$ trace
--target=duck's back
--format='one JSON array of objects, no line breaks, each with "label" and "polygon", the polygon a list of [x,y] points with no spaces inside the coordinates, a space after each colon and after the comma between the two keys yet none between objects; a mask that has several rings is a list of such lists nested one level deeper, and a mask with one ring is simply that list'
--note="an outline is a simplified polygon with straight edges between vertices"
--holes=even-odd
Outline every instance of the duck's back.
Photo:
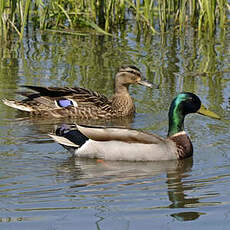
[{"label": "duck's back", "polygon": [[108,113],[111,107],[111,101],[105,96],[94,91],[83,88],[77,87],[72,88],[66,87],[61,88],[59,87],[47,87],[27,86],[23,86],[33,90],[37,92],[18,92],[27,98],[21,101],[9,100],[3,100],[4,103],[9,106],[23,111],[31,112],[32,115],[63,117],[93,118],[98,115],[103,116]]}]

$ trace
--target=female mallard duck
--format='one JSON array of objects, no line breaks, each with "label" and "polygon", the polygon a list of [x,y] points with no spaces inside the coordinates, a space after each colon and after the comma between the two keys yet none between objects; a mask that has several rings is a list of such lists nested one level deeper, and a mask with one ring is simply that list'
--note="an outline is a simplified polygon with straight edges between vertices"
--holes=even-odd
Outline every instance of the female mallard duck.
[{"label": "female mallard duck", "polygon": [[140,84],[151,88],[153,85],[143,80],[140,70],[134,66],[128,66],[124,67],[121,67],[115,77],[115,93],[111,99],[109,99],[105,96],[91,90],[78,87],[72,88],[65,87],[63,88],[53,87],[25,86],[26,87],[37,92],[38,93],[24,92],[18,93],[28,98],[21,101],[3,99],[3,103],[9,106],[20,110],[29,112],[33,115],[46,116],[52,116],[57,118],[64,117],[73,117],[81,119],[91,119],[114,118],[133,115],[135,111],[135,107],[132,99],[128,91],[129,85],[132,84]]},{"label": "female mallard duck", "polygon": [[190,139],[184,130],[184,119],[187,114],[192,113],[198,113],[218,119],[219,119],[219,116],[212,112],[207,110],[201,103],[200,99],[194,93],[182,92],[172,102],[168,113],[169,123],[168,137],[165,139],[156,135],[135,130],[118,128],[89,127],[76,125],[77,129],[74,130],[65,126],[64,126],[56,130],[56,135],[50,135],[54,140],[65,147],[79,157],[95,158],[99,158],[107,160],[147,161],[169,160],[176,159],[183,159],[192,156],[193,152],[193,147]]}]

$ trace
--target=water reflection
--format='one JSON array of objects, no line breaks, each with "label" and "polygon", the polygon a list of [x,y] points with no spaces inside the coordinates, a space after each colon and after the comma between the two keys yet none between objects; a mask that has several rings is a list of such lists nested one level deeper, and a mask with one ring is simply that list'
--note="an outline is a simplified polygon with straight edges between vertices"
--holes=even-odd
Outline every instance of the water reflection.
[{"label": "water reflection", "polygon": [[[38,223],[44,225],[39,229],[62,229],[89,228],[108,229],[112,226],[117,226],[123,229],[144,228],[148,224],[146,228],[185,229],[183,224],[178,225],[178,221],[190,221],[191,228],[199,228],[203,226],[214,229],[220,223],[225,225],[227,230],[229,223],[229,192],[226,188],[230,185],[229,167],[229,121],[215,121],[191,116],[185,125],[195,146],[194,157],[183,161],[138,163],[120,162],[109,162],[101,163],[94,160],[83,160],[67,157],[67,152],[47,138],[47,133],[54,131],[54,126],[64,122],[60,120],[47,120],[30,118],[24,113],[20,113],[0,103],[0,134],[1,138],[0,161],[1,176],[0,207],[1,213],[0,222],[8,228],[27,229],[23,222],[30,223],[30,229],[36,229]],[[113,92],[113,78],[117,68],[124,64],[133,64],[139,67],[150,82],[161,84],[160,90],[151,90],[133,86],[130,91],[135,101],[138,115],[132,121],[107,121],[100,125],[118,125],[144,129],[163,136],[167,131],[167,115],[169,104],[178,91],[191,91],[199,95],[205,105],[228,120],[230,107],[229,96],[230,83],[229,72],[230,54],[229,29],[222,33],[217,32],[216,37],[210,38],[204,35],[198,39],[197,32],[192,28],[180,36],[174,31],[169,31],[162,36],[158,35],[142,34],[136,35],[132,25],[122,32],[120,37],[111,37],[90,35],[86,36],[70,36],[30,30],[21,46],[15,46],[13,40],[0,48],[0,98],[17,98],[15,91],[23,84],[50,86],[79,86],[92,89],[108,96]],[[21,225],[10,225],[19,221]]]},{"label": "water reflection", "polygon": [[[78,175],[81,171],[81,175],[85,175],[84,177],[90,178],[89,174],[90,175],[95,175],[94,179],[108,176],[108,181],[103,182],[108,183],[115,181],[121,180],[127,181],[130,179],[135,179],[140,178],[151,175],[152,176],[157,175],[163,172],[167,173],[167,177],[171,177],[175,179],[175,175],[178,174],[180,179],[183,178],[183,173],[190,171],[192,167],[193,161],[192,157],[184,161],[170,161],[148,162],[110,161],[103,162],[91,159],[85,159],[73,157],[69,157],[62,165],[61,164],[59,169],[64,172],[70,172],[69,176],[71,181],[75,179],[75,173]],[[116,175],[116,177],[112,176]],[[73,179],[71,178],[73,175]]]},{"label": "water reflection", "polygon": [[[123,39],[115,37],[97,36],[73,36],[52,34],[45,32],[41,34],[32,30],[31,34],[29,34],[30,39],[25,40],[22,46],[18,49],[11,46],[10,49],[2,48],[1,57],[1,64],[4,68],[0,68],[0,88],[17,88],[19,84],[28,84],[52,86],[80,86],[97,91],[108,96],[112,94],[113,90],[113,80],[114,74],[119,66],[126,64],[135,64],[145,73],[146,77],[149,81],[162,84],[159,92],[154,91],[150,94],[145,92],[145,89],[133,88],[131,92],[137,102],[138,109],[143,101],[150,105],[154,100],[155,111],[169,104],[172,98],[180,91],[191,91],[199,95],[203,98],[207,98],[209,104],[213,107],[214,111],[222,111],[221,104],[228,103],[228,96],[224,93],[229,87],[227,74],[229,73],[229,44],[225,39],[227,35],[219,34],[214,38],[203,36],[202,39],[198,40],[196,31],[191,28],[187,33],[180,37],[175,31],[170,31],[164,35],[164,44],[157,35],[145,35],[138,40],[131,36],[126,37],[133,30],[130,26]],[[0,97],[15,97],[14,92],[5,92],[0,90]],[[5,76],[10,76],[15,82],[9,82]],[[20,54],[16,55],[16,51]]]},{"label": "water reflection", "polygon": [[[167,179],[164,181],[167,185],[168,194],[168,198],[171,203],[168,208],[172,209],[185,208],[199,203],[199,198],[192,198],[185,194],[194,189],[192,185],[189,186],[182,180],[189,177],[193,162],[193,157],[182,161],[144,162],[113,162],[107,161],[102,163],[95,160],[85,159],[80,159],[72,157],[58,167],[57,175],[57,179],[64,177],[73,183],[70,187],[76,192],[85,187],[88,190],[93,187],[100,185],[100,189],[107,190],[109,185],[111,190],[117,189],[111,187],[119,182],[119,186],[123,187],[122,191],[132,189],[134,186],[136,191],[140,190],[145,191],[147,197],[143,198],[143,203],[147,199],[151,199],[151,191],[157,189],[155,183],[159,186],[158,179],[159,181],[158,175],[166,174]],[[101,212],[95,215],[100,216],[100,220],[97,225],[110,214],[106,213],[112,211],[110,207],[105,207],[106,203],[102,201],[107,197],[111,197],[111,201],[116,203],[116,199],[122,199],[123,193],[122,195],[118,187],[117,192],[121,194],[107,194],[103,195],[101,194],[97,204],[95,208]],[[185,221],[188,220],[194,220],[204,213],[194,212],[178,212],[170,215],[177,219]],[[165,207],[157,207],[153,204],[152,210],[159,208],[161,209]],[[104,213],[99,207],[103,204]],[[135,198],[135,191],[134,193],[134,200]],[[125,199],[124,202],[128,202]]]},{"label": "water reflection", "polygon": [[43,134],[47,136],[50,133],[55,133],[55,130],[63,124],[74,124],[102,126],[109,126],[124,127],[128,127],[130,128],[136,116],[132,117],[126,117],[114,119],[109,119],[93,120],[87,119],[89,120],[70,118],[62,118],[58,119],[54,118],[47,120],[47,118],[42,118],[32,117],[28,116],[24,117],[25,113],[18,111],[16,111],[16,115],[14,121],[11,121],[11,125],[15,124],[22,127],[25,126],[31,126],[34,132],[36,132],[39,137],[42,133]]},{"label": "water reflection", "polygon": [[[190,207],[195,205],[196,206],[199,202],[199,198],[195,198],[189,196],[185,194],[188,193],[194,189],[194,186],[190,185],[189,186],[182,180],[187,177],[189,176],[183,174],[184,168],[185,167],[181,168],[178,167],[174,172],[168,172],[167,175],[168,192],[168,196],[171,203],[168,207],[174,209]],[[201,214],[202,213],[192,211],[194,212],[180,212],[172,214],[170,215],[180,221],[194,220],[198,218]]]},{"label": "water reflection", "polygon": [[181,212],[173,214],[170,215],[179,221],[191,221],[195,220],[201,216],[201,215],[205,215],[205,213],[199,212]]},{"label": "water reflection", "polygon": [[[85,175],[84,177],[89,178],[91,174],[94,179],[100,178],[108,175],[108,181],[103,182],[108,183],[119,180],[129,181],[127,180],[131,179],[135,179],[140,178],[151,175],[152,176],[157,175],[163,172],[166,173],[168,179],[166,182],[170,190],[170,185],[178,185],[180,180],[189,176],[186,173],[190,171],[192,167],[193,163],[193,157],[182,161],[169,161],[147,162],[140,162],[118,161],[99,161],[92,159],[75,158],[74,156],[69,158],[61,164],[58,168],[61,172],[69,172],[68,177],[69,175],[71,181],[75,180],[75,175],[76,173],[78,178],[80,171],[82,176]],[[116,175],[116,177],[112,176]]]}]

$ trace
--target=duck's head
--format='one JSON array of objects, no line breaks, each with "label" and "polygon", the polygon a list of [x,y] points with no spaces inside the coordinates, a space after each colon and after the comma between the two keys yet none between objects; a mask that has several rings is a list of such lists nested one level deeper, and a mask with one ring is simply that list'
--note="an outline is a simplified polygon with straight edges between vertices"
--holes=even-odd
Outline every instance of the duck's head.
[{"label": "duck's head", "polygon": [[184,130],[184,118],[187,114],[192,113],[197,113],[217,119],[221,119],[218,115],[211,111],[207,109],[202,105],[201,101],[198,96],[192,93],[188,92],[183,92],[177,95],[177,96],[172,102],[170,107],[168,117],[169,115],[169,129],[168,136],[174,135],[174,134]]},{"label": "duck's head", "polygon": [[135,66],[130,65],[128,66],[123,66],[121,67],[116,75],[115,80],[115,86],[116,90],[122,87],[123,86],[127,88],[131,84],[138,84],[143,85],[147,87],[153,88],[158,88],[158,86],[148,82],[149,81],[144,80],[141,71]]}]

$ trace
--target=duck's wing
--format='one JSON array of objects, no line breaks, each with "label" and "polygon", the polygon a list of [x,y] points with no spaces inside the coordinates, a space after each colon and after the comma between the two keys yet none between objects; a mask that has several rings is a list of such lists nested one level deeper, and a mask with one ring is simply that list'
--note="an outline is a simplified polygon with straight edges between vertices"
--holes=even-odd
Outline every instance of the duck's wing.
[{"label": "duck's wing", "polygon": [[78,87],[73,88],[65,87],[52,87],[30,86],[22,86],[37,92],[19,92],[17,93],[27,98],[21,101],[3,99],[3,103],[11,107],[24,111],[32,112],[36,111],[42,113],[45,111],[51,111],[59,114],[61,109],[69,107],[70,111],[72,107],[79,107],[79,113],[85,113],[85,109],[93,109],[100,108],[106,110],[107,106],[109,109],[112,102],[105,97],[105,96],[94,91]]},{"label": "duck's wing", "polygon": [[165,142],[165,139],[156,135],[152,134],[149,134],[141,131],[123,128],[119,128],[111,127],[110,128],[100,127],[84,126],[76,125],[78,130],[84,135],[90,139],[97,141],[119,141],[131,143],[155,144],[159,144]]},{"label": "duck's wing", "polygon": [[40,96],[54,97],[60,97],[69,95],[73,93],[74,89],[75,88],[63,87],[47,87],[37,86],[25,85],[21,85],[21,87],[27,88],[37,92],[41,95]]},{"label": "duck's wing", "polygon": [[[47,87],[35,86],[31,86],[25,85],[27,86],[23,86],[39,93],[39,96],[42,97],[48,98],[51,100],[60,100],[64,98],[68,100],[75,101],[76,103],[74,104],[79,105],[88,105],[103,106],[111,102],[103,95],[91,90],[79,87],[72,87],[74,88],[68,87]],[[38,94],[30,94],[28,92],[24,93],[19,93],[29,98],[30,99],[36,100],[40,100],[38,96]]]}]

